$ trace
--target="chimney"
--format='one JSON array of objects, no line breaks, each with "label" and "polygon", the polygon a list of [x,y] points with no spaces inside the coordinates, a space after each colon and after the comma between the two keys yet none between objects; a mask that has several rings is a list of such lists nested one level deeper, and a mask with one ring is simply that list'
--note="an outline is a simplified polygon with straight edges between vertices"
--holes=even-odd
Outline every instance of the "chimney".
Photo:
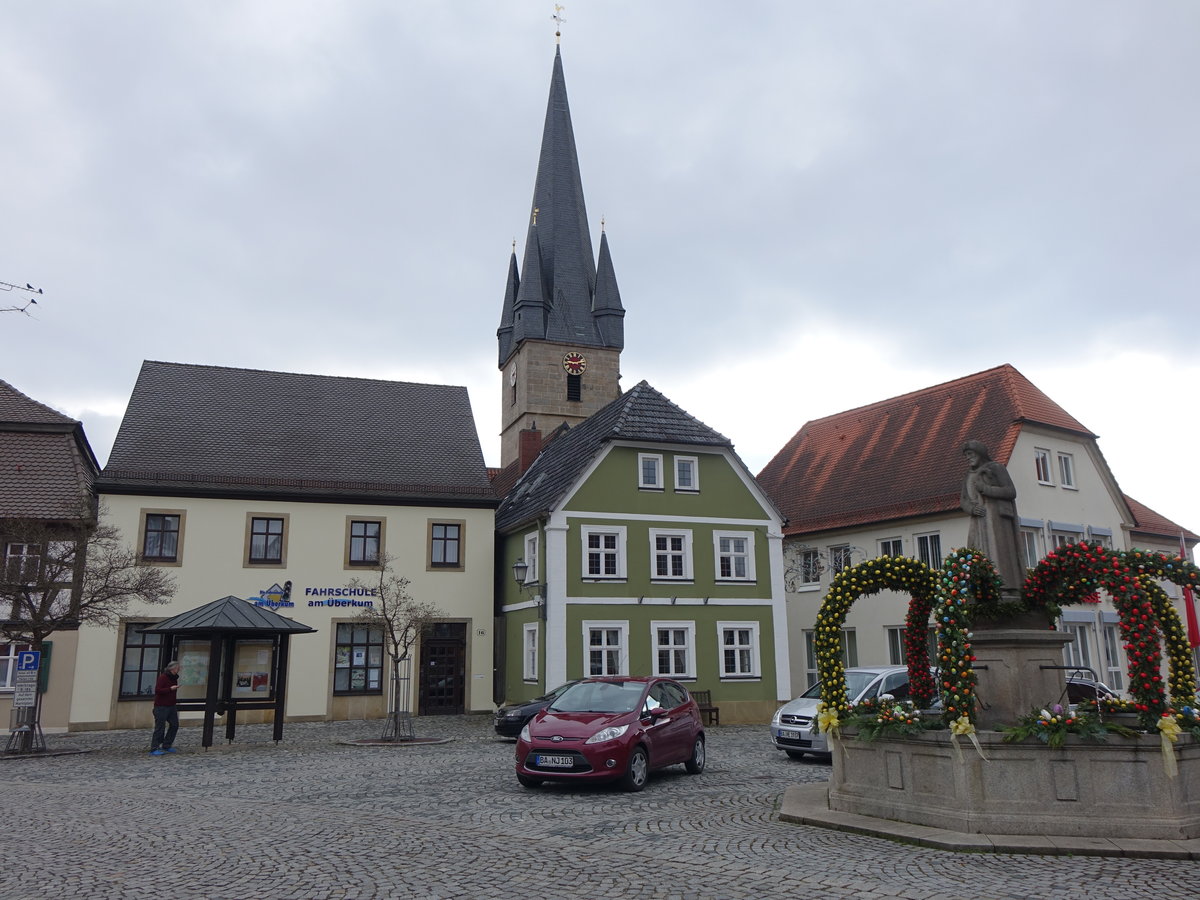
[{"label": "chimney", "polygon": [[534,463],[542,448],[542,438],[541,433],[538,429],[534,420],[528,429],[522,429],[519,433],[519,474],[523,474]]}]

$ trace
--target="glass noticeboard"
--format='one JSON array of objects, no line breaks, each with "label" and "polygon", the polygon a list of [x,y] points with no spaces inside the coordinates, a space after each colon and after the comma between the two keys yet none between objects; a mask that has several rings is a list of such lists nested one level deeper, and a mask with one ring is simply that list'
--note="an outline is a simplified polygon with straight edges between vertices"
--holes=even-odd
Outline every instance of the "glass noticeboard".
[{"label": "glass noticeboard", "polygon": [[238,698],[268,699],[272,693],[271,674],[274,668],[274,641],[240,640],[235,642],[232,662],[234,675],[232,690],[232,696]]},{"label": "glass noticeboard", "polygon": [[176,658],[180,664],[178,699],[205,699],[207,691],[211,642],[207,640],[184,640],[179,642],[176,651]]}]

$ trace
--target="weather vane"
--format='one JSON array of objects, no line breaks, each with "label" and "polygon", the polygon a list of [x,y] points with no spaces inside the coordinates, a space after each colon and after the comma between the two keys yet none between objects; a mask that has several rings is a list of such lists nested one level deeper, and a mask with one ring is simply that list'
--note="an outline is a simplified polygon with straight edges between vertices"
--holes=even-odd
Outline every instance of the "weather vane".
[{"label": "weather vane", "polygon": [[560,43],[561,33],[561,26],[565,21],[561,14],[564,11],[565,7],[555,3],[552,19],[556,24],[556,31],[555,35],[556,39],[556,44]]}]

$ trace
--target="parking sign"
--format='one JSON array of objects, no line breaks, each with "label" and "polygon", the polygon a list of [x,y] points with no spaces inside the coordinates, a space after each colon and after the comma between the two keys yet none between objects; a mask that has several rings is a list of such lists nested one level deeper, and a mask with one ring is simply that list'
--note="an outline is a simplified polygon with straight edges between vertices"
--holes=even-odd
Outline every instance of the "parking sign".
[{"label": "parking sign", "polygon": [[16,671],[37,671],[40,666],[41,651],[18,651]]}]

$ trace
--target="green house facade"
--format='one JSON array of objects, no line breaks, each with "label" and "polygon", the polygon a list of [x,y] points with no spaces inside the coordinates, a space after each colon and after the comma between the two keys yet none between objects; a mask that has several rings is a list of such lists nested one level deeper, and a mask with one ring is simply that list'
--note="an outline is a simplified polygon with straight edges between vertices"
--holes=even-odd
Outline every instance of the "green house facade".
[{"label": "green house facade", "polygon": [[581,424],[555,433],[504,499],[497,516],[500,611],[504,625],[503,693],[509,702],[535,697],[568,680],[593,675],[669,675],[695,690],[709,690],[723,722],[764,721],[791,695],[782,568],[782,519],[727,441],[642,382]]}]

